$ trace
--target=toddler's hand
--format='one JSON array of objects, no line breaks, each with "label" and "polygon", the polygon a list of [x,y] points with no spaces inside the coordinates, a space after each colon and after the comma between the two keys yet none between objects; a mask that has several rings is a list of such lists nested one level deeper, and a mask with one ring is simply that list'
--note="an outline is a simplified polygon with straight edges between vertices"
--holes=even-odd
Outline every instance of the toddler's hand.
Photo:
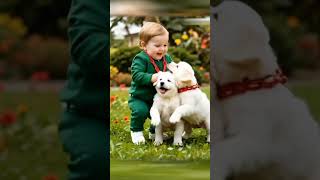
[{"label": "toddler's hand", "polygon": [[158,73],[156,73],[152,75],[151,81],[152,83],[156,82],[158,77]]}]

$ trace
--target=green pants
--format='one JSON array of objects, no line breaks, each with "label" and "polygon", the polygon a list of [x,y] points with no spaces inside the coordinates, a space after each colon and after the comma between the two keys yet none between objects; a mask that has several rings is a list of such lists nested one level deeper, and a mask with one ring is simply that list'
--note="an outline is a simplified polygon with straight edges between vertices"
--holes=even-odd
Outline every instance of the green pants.
[{"label": "green pants", "polygon": [[68,180],[104,180],[109,179],[110,172],[109,167],[109,127],[107,124],[105,119],[100,119],[89,116],[85,116],[82,114],[75,112],[71,112],[70,110],[66,109],[63,113],[62,119],[59,125],[59,130],[60,136],[64,149],[69,155],[70,159],[68,160],[70,161],[68,165],[69,171]]},{"label": "green pants", "polygon": [[[134,132],[141,131],[145,130],[144,129],[144,124],[146,119],[149,118],[150,118],[150,111],[152,104],[152,102],[146,102],[137,98],[135,98],[131,96],[129,99],[128,103],[131,111],[131,115],[130,130]],[[149,129],[150,132],[153,133],[155,132],[155,127],[153,126],[152,125]]]}]

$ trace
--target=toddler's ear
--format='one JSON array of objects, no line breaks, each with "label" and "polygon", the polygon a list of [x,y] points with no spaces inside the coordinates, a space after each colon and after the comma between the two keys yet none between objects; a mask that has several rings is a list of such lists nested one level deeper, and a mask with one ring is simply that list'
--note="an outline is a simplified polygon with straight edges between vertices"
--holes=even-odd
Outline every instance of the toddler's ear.
[{"label": "toddler's ear", "polygon": [[157,82],[156,80],[153,84],[153,86],[156,86]]}]

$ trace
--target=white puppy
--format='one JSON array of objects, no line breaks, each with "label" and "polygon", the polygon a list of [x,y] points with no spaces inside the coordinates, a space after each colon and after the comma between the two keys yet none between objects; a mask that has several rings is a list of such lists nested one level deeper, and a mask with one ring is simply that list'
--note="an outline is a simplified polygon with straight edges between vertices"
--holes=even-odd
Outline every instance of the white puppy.
[{"label": "white puppy", "polygon": [[320,139],[318,126],[311,116],[307,107],[302,101],[298,99],[282,84],[285,78],[278,69],[276,58],[269,44],[269,34],[260,17],[253,9],[238,1],[224,1],[217,7],[212,9],[212,23],[213,37],[212,46],[214,55],[210,65],[216,79],[219,100],[217,102],[221,110],[218,112],[224,123],[225,139],[214,144],[213,154],[214,164],[213,180],[224,180],[233,173],[251,172],[271,164],[280,169],[278,172],[283,179],[295,179],[299,177],[310,180],[319,180],[320,156]]},{"label": "white puppy", "polygon": [[180,105],[171,116],[169,120],[172,123],[176,123],[180,122],[181,118],[185,121],[185,131],[184,138],[188,138],[191,134],[192,130],[192,127],[202,127],[207,129],[207,142],[210,142],[210,103],[205,93],[202,92],[199,87],[192,68],[188,63],[182,61],[178,63],[171,63],[169,68],[173,73],[179,89],[179,95],[181,103],[181,107]]},{"label": "white puppy", "polygon": [[171,115],[180,104],[180,100],[178,95],[178,91],[173,75],[169,72],[159,72],[158,78],[156,82],[154,83],[157,93],[154,98],[153,104],[150,110],[151,124],[156,125],[155,132],[155,139],[154,144],[159,145],[163,143],[163,131],[170,130],[175,130],[174,136],[174,140],[173,145],[182,145],[182,136],[184,129],[184,124],[182,121],[175,124],[168,122]]}]

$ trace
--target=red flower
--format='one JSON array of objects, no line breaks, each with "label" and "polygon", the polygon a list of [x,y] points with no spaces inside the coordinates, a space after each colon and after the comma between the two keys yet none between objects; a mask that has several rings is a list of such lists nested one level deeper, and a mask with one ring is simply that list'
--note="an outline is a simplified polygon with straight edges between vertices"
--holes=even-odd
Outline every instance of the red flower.
[{"label": "red flower", "polygon": [[47,175],[43,177],[42,180],[58,180],[59,178],[55,175]]},{"label": "red flower", "polygon": [[16,123],[16,120],[17,118],[15,113],[11,111],[6,111],[8,112],[4,112],[1,116],[0,114],[0,124],[6,126],[13,124],[15,121]]},{"label": "red flower", "polygon": [[123,84],[123,83],[119,85],[119,89],[122,90],[124,90],[126,88],[126,84]]},{"label": "red flower", "polygon": [[1,83],[0,84],[0,92],[3,92],[5,88],[5,85]]},{"label": "red flower", "polygon": [[45,81],[49,80],[49,73],[45,71],[37,71],[39,72],[34,72],[31,77],[32,80],[35,81]]},{"label": "red flower", "polygon": [[129,117],[128,116],[124,116],[124,120],[127,121],[129,120]]}]

